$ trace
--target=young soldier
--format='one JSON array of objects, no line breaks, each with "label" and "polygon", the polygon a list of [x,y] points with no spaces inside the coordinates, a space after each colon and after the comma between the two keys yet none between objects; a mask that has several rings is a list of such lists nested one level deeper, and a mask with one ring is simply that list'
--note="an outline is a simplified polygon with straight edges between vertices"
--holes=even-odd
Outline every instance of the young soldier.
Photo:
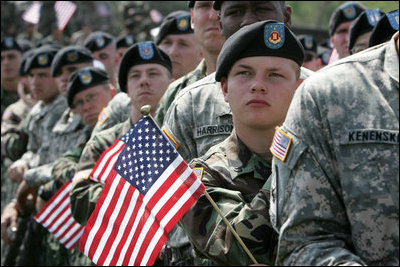
[{"label": "young soldier", "polygon": [[[199,177],[206,186],[206,190],[247,246],[257,261],[270,265],[274,263],[277,235],[270,223],[268,214],[264,209],[268,209],[269,185],[268,179],[270,175],[272,155],[269,151],[276,126],[283,122],[296,87],[304,57],[304,52],[301,43],[285,25],[276,21],[268,20],[245,26],[227,39],[218,58],[215,79],[220,82],[224,98],[231,108],[234,128],[229,137],[222,142],[210,148],[205,155],[192,161],[190,166],[200,172]],[[184,216],[181,222],[191,241],[199,253],[213,260],[219,265],[248,265],[252,262],[204,194]]]}]

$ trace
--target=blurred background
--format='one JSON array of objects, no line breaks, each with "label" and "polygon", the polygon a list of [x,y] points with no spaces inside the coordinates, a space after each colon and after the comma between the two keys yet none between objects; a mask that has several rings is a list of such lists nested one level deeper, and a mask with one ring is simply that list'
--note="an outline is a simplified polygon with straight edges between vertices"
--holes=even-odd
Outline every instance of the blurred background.
[{"label": "blurred background", "polygon": [[[155,33],[163,17],[174,10],[188,10],[187,1],[1,1],[1,37],[8,36],[24,36],[36,34],[38,38],[54,35],[53,39],[70,39],[75,34],[74,38],[87,31],[103,30],[117,36],[129,33],[134,34],[138,40],[145,40],[149,38],[152,32]],[[345,1],[286,1],[292,8],[292,30],[297,34],[313,34],[319,43],[328,37],[328,25],[330,16],[335,8]],[[377,8],[384,12],[398,9],[398,1],[359,1],[370,9]],[[64,17],[60,18],[54,8],[57,3],[60,12]],[[63,20],[63,25],[57,25],[57,20]],[[66,3],[74,5],[61,5],[61,3]]]}]

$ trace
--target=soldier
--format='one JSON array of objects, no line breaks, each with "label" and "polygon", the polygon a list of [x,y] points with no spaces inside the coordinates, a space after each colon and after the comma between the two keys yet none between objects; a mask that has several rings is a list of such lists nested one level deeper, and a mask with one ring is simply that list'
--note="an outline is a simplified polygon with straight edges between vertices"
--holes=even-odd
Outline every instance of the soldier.
[{"label": "soldier", "polygon": [[139,119],[141,115],[140,110],[142,106],[148,104],[152,107],[151,114],[154,114],[155,108],[165,91],[171,79],[172,71],[172,65],[168,56],[152,42],[143,42],[135,44],[126,52],[121,61],[119,76],[119,82],[121,90],[127,93],[131,99],[132,111],[129,118],[125,122],[118,124],[111,128],[100,132],[94,135],[86,145],[76,169],[76,173],[73,179],[73,185],[71,193],[71,207],[73,216],[80,224],[85,225],[94,208],[103,186],[104,185],[87,178],[103,152],[119,138],[123,134],[131,128],[133,124]]},{"label": "soldier", "polygon": [[303,265],[307,266],[320,265],[381,265],[386,266],[399,264],[399,170],[399,36],[398,31],[390,42],[367,50],[344,59],[341,63],[326,67],[304,82],[295,94],[283,126],[277,130],[272,148],[276,153],[273,160],[270,211],[272,224],[279,233],[279,245],[276,265]]},{"label": "soldier", "polygon": [[370,47],[389,41],[395,32],[396,33],[399,29],[399,11],[398,9],[387,13],[381,17],[381,18],[376,25],[373,30],[370,37],[369,46]]},{"label": "soldier", "polygon": [[320,59],[317,54],[317,45],[316,41],[313,36],[309,35],[302,35],[298,37],[303,46],[305,51],[305,55],[303,64],[302,66],[313,71],[316,71],[320,69],[322,64]]},{"label": "soldier", "polygon": [[168,54],[173,65],[173,79],[176,80],[195,68],[201,60],[201,55],[200,48],[195,38],[190,22],[190,12],[180,10],[172,12],[165,17],[161,25],[158,33],[155,39],[155,43],[165,52]]},{"label": "soldier", "polygon": [[[227,139],[209,149],[205,155],[192,161],[190,167],[199,171],[200,177],[208,192],[247,246],[257,261],[270,265],[274,263],[277,236],[269,221],[269,216],[265,211],[269,203],[269,184],[266,180],[270,177],[272,155],[268,149],[272,142],[275,126],[283,122],[296,87],[304,57],[303,47],[297,38],[283,23],[269,20],[251,24],[242,28],[226,40],[217,61],[216,81],[220,81],[225,100],[231,108],[235,128]],[[181,221],[191,241],[200,253],[212,259],[219,265],[248,265],[253,263],[214,209],[208,199],[203,195],[184,216]],[[278,40],[273,39],[278,34]]]},{"label": "soldier", "polygon": [[[39,265],[43,264],[38,252],[41,251],[41,239],[43,231],[33,219],[34,209],[32,206],[35,201],[36,194],[35,190],[25,190],[26,183],[23,179],[26,171],[51,161],[52,160],[49,156],[49,142],[52,128],[68,105],[65,98],[59,93],[56,82],[51,75],[51,63],[58,49],[52,46],[44,46],[34,49],[31,56],[27,60],[25,67],[25,72],[28,73],[28,78],[31,90],[39,101],[31,110],[26,120],[26,127],[28,134],[28,139],[27,150],[20,159],[16,161],[8,168],[7,175],[12,181],[20,183],[17,193],[20,189],[26,194],[16,201],[10,202],[10,208],[18,210],[19,216],[27,216],[30,220],[28,226],[27,235],[25,238],[21,264],[32,264]],[[5,210],[2,215],[2,219],[7,223],[1,227],[7,228],[11,222],[7,219],[10,215],[10,210]]]},{"label": "soldier", "polygon": [[369,44],[369,40],[373,29],[381,17],[381,16],[385,14],[378,9],[367,10],[362,12],[353,22],[350,27],[349,44],[349,51],[350,55],[359,52],[368,48]]},{"label": "soldier", "polygon": [[339,59],[349,56],[349,31],[351,23],[364,11],[368,8],[358,2],[346,2],[335,9],[330,18],[329,25],[329,31],[330,39],[332,47],[337,54]]},{"label": "soldier", "polygon": [[118,85],[114,76],[116,64],[116,49],[114,37],[108,33],[100,31],[91,32],[84,42],[84,46],[90,50],[93,54],[94,58],[102,62],[106,69],[113,84],[116,89]]},{"label": "soldier", "polygon": [[212,8],[213,1],[189,1],[188,5],[191,9],[191,26],[193,29],[195,37],[201,48],[203,59],[195,69],[189,73],[170,84],[160,103],[159,107],[156,112],[155,120],[161,125],[163,124],[164,118],[166,112],[178,93],[184,88],[212,73],[215,72],[215,67],[218,55],[225,39],[220,32],[220,27],[219,23],[218,12]]},{"label": "soldier", "polygon": [[[166,113],[163,125],[164,129],[169,135],[178,145],[178,151],[187,163],[194,158],[203,155],[212,146],[222,141],[229,136],[233,128],[233,124],[230,107],[224,100],[221,88],[219,83],[215,81],[215,72],[183,89],[177,96]],[[272,19],[289,24],[291,20],[291,8],[280,1],[214,1],[213,9],[220,10],[220,21],[222,34],[227,38],[241,27],[262,20]],[[268,10],[268,12],[257,13],[256,10]],[[233,15],[231,10],[236,10],[238,15]]]}]

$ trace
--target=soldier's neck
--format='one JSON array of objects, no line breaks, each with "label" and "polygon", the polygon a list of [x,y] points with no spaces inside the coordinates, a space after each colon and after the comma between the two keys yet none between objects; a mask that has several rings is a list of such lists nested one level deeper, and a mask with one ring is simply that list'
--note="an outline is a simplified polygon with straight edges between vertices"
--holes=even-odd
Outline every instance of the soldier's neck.
[{"label": "soldier's neck", "polygon": [[17,94],[17,90],[19,81],[19,77],[12,79],[2,79],[1,82],[4,89],[4,90],[8,92]]},{"label": "soldier's neck", "polygon": [[271,154],[269,149],[272,143],[272,140],[276,129],[266,129],[262,130],[258,129],[251,129],[247,127],[241,127],[235,124],[235,130],[238,136],[242,141],[249,149],[263,158],[268,162],[270,162],[272,158],[272,154]]}]

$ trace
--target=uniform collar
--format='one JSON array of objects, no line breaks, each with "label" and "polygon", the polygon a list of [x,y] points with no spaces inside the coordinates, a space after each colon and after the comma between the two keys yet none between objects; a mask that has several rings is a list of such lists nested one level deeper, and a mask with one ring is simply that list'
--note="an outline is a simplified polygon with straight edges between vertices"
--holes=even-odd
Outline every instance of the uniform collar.
[{"label": "uniform collar", "polygon": [[238,137],[234,129],[231,134],[225,141],[226,156],[228,154],[228,166],[232,179],[234,179],[242,175],[254,172],[254,178],[266,181],[270,175],[271,165],[261,157],[256,154],[247,148],[247,147]]},{"label": "uniform collar", "polygon": [[388,73],[390,77],[392,77],[397,83],[398,85],[399,81],[399,55],[397,54],[396,47],[396,41],[398,37],[399,39],[399,32],[397,32],[391,39],[388,44],[386,50],[384,62],[384,71]]}]

